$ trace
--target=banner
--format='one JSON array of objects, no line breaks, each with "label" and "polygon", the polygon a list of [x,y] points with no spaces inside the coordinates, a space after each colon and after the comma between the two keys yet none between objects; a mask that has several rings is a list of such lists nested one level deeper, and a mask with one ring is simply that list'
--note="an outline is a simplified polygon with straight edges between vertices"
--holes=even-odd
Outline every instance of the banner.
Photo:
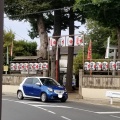
[{"label": "banner", "polygon": [[92,44],[91,40],[90,40],[88,48],[87,60],[92,60]]},{"label": "banner", "polygon": [[107,42],[107,46],[106,51],[105,58],[109,58],[109,54],[110,44],[110,37],[108,37]]}]

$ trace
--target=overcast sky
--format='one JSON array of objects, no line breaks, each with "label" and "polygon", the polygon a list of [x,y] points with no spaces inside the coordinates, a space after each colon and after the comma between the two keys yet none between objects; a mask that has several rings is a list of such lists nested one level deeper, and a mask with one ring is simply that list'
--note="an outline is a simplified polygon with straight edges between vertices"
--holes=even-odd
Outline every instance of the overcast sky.
[{"label": "overcast sky", "polygon": [[[14,19],[14,21],[7,19],[9,18],[4,18],[4,29],[6,30],[10,30],[11,29],[15,35],[16,40],[20,40],[23,39],[29,41],[36,41],[38,46],[37,48],[39,48],[40,44],[40,42],[39,38],[34,38],[36,39],[32,40],[31,39],[28,35],[28,30],[30,30],[30,28],[31,28],[29,23],[27,22],[21,21],[23,22],[15,21]],[[82,26],[77,30],[75,30],[75,34],[79,34],[79,31],[85,31],[85,27],[83,26]],[[64,31],[63,30],[61,35],[68,35],[68,30]],[[76,25],[77,23],[80,27],[80,23],[76,22]],[[52,36],[52,32],[51,34],[48,35],[51,36]]]}]

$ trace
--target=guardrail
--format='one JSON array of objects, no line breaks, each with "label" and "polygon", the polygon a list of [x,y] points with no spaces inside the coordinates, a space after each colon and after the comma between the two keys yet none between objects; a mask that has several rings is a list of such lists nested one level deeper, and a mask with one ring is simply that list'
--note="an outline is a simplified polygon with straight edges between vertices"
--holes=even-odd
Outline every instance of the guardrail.
[{"label": "guardrail", "polygon": [[106,96],[110,98],[110,104],[113,104],[113,98],[120,98],[120,92],[112,91],[107,91],[106,94]]}]

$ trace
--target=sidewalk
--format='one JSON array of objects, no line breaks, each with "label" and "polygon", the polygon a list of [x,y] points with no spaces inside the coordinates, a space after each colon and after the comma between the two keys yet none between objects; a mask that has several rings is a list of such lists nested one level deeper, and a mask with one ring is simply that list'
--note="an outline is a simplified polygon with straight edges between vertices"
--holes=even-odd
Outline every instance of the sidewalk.
[{"label": "sidewalk", "polygon": [[111,106],[110,101],[110,99],[100,99],[86,98],[82,98],[84,99],[79,98],[79,94],[75,92],[76,93],[68,93],[69,99],[68,97],[68,101],[79,102],[91,104],[100,105],[105,105],[113,107],[117,107],[120,108],[120,99],[113,99],[113,103]]}]

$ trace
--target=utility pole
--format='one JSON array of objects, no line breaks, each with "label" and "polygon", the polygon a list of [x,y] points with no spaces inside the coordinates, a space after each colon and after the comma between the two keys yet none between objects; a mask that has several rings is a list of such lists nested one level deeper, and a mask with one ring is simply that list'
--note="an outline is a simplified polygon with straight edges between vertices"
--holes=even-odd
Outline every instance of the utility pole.
[{"label": "utility pole", "polygon": [[1,120],[2,108],[2,80],[3,66],[3,22],[4,8],[4,0],[0,0],[0,59],[1,57],[0,64],[0,120]]}]

